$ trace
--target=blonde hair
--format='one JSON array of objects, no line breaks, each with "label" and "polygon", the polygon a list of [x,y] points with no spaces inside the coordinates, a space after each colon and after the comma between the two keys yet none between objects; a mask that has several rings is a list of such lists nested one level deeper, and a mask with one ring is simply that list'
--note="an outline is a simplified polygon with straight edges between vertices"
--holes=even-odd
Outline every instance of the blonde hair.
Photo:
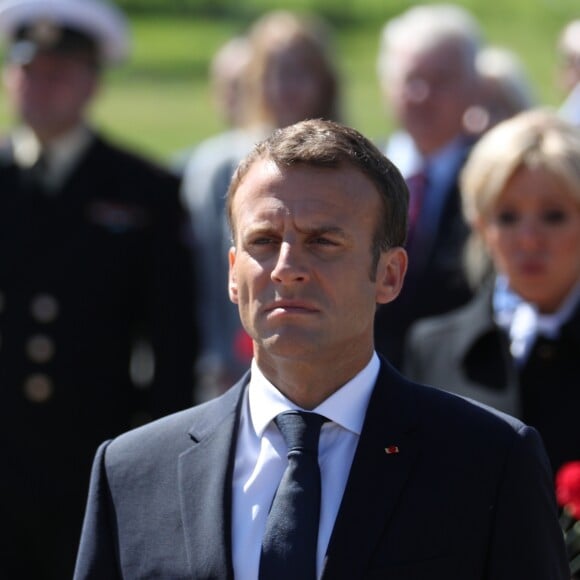
[{"label": "blonde hair", "polygon": [[460,180],[463,213],[472,231],[466,247],[465,261],[468,278],[473,285],[478,284],[485,275],[490,272],[491,265],[475,225],[480,218],[484,218],[495,205],[510,180],[520,168],[542,168],[557,178],[580,203],[580,130],[559,117],[554,111],[543,108],[526,111],[500,123],[486,133],[474,147],[461,173]]}]

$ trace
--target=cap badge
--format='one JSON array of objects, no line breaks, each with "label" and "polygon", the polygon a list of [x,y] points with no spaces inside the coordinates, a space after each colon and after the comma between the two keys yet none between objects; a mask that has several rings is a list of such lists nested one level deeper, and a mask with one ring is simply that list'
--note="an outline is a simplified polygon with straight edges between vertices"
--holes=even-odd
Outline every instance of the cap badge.
[{"label": "cap badge", "polygon": [[60,27],[55,22],[48,20],[40,20],[34,24],[30,29],[29,36],[30,40],[43,47],[50,47],[56,45],[60,40],[62,32]]}]

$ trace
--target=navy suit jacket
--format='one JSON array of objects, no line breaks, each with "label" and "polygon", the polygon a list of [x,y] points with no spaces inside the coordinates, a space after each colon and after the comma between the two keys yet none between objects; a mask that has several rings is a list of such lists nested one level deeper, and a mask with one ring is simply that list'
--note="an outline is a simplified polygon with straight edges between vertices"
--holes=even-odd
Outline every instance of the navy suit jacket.
[{"label": "navy suit jacket", "polygon": [[[549,465],[537,431],[508,416],[490,411],[449,393],[408,382],[384,361],[371,399],[346,488],[326,555],[323,579],[456,580],[494,579],[559,580],[570,578],[557,518]],[[74,580],[101,579],[233,579],[231,548],[231,483],[239,410],[249,375],[219,398],[132,431],[100,446],[94,465],[86,516]],[[386,453],[385,449],[396,445],[399,453]]]}]

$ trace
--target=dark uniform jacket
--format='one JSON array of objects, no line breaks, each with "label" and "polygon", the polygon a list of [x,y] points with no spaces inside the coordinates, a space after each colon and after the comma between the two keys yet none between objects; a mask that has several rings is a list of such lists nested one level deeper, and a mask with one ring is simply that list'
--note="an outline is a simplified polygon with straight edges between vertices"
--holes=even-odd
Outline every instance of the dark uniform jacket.
[{"label": "dark uniform jacket", "polygon": [[[191,258],[183,239],[184,214],[178,200],[178,180],[168,173],[96,137],[60,190],[49,194],[13,163],[10,143],[4,144],[0,156],[0,434],[2,449],[2,475],[0,479],[0,516],[12,543],[0,560],[0,577],[70,578],[79,534],[92,457],[99,442],[149,418],[178,410],[192,404],[192,372],[197,342],[193,311]],[[155,375],[150,389],[135,389],[129,370],[132,345],[138,334],[150,339],[155,357]],[[1,574],[15,574],[10,567],[12,560],[19,566],[17,576]],[[37,559],[41,562],[40,571],[32,567]],[[24,546],[26,559],[19,550]]]},{"label": "dark uniform jacket", "polygon": [[539,335],[525,364],[519,369],[510,355],[507,335],[493,322],[492,307],[492,286],[486,286],[469,304],[449,314],[418,322],[410,331],[405,359],[405,372],[409,377],[480,401],[517,416],[538,429],[543,438],[554,469],[558,468],[563,462],[580,459],[580,437],[579,420],[580,396],[580,306],[577,307],[571,319],[562,326],[559,338],[552,340]]}]

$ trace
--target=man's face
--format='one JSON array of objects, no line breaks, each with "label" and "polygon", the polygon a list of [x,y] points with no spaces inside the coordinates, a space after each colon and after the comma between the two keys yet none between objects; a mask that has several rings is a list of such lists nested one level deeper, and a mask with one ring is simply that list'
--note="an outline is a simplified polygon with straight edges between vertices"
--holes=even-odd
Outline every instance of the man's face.
[{"label": "man's face", "polygon": [[280,357],[298,362],[315,361],[321,364],[335,364],[340,361],[369,357],[372,349],[373,323],[376,305],[394,299],[400,290],[406,265],[406,255],[401,248],[382,253],[373,282],[371,244],[381,211],[380,196],[370,180],[354,168],[325,169],[302,165],[282,170],[269,160],[257,160],[235,193],[232,210],[236,245],[230,252],[230,298],[238,304],[242,323],[254,341],[256,358],[261,362]]},{"label": "man's face", "polygon": [[24,64],[9,63],[5,68],[4,79],[7,92],[12,105],[18,117],[41,137],[51,138],[67,131],[76,125],[82,118],[86,108],[97,88],[98,73],[86,60],[70,55],[65,55],[41,52],[34,56],[30,63]]},{"label": "man's face", "polygon": [[399,59],[398,69],[391,80],[391,84],[388,88],[392,108],[397,119],[401,126],[408,131],[423,154],[429,155],[444,146],[463,133],[463,116],[474,97],[474,79],[466,70],[466,66],[458,47],[450,42],[419,53],[407,53],[393,56]]}]

